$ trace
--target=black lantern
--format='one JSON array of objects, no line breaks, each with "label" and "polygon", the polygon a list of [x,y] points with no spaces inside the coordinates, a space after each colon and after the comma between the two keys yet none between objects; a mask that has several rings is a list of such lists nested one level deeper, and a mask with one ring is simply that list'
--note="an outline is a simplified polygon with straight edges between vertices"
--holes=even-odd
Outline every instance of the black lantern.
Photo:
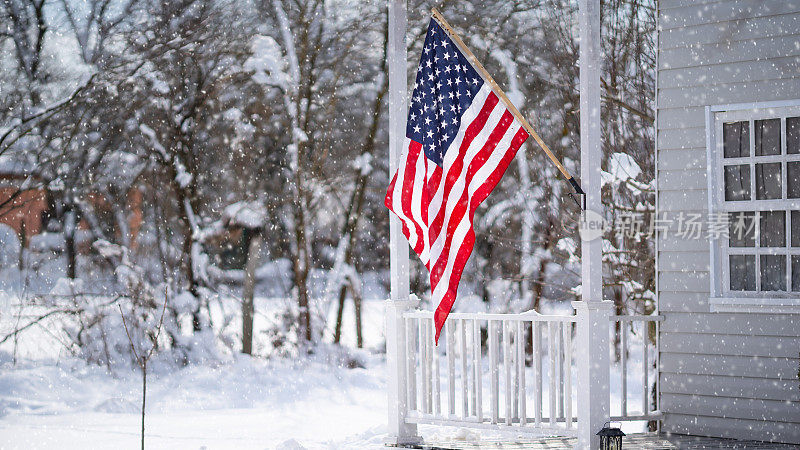
[{"label": "black lantern", "polygon": [[600,438],[600,450],[622,450],[622,437],[626,435],[618,428],[614,428],[610,427],[610,423],[607,423],[602,430],[600,430],[597,434]]}]

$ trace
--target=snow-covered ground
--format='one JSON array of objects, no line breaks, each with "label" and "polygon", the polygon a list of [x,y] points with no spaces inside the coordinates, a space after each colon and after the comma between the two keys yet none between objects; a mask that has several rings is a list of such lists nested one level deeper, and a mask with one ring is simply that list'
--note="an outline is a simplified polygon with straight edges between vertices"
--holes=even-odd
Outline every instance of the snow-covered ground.
[{"label": "snow-covered ground", "polygon": [[[386,429],[387,399],[385,380],[385,355],[369,350],[354,353],[365,368],[348,368],[346,359],[333,348],[323,346],[312,357],[297,359],[264,359],[235,355],[220,361],[177,369],[155,364],[148,378],[146,430],[148,448],[213,449],[382,448]],[[46,448],[75,449],[136,448],[140,441],[141,379],[136,371],[121,369],[110,375],[106,368],[90,365],[67,354],[45,327],[37,327],[19,340],[15,364],[10,343],[0,346],[0,449],[33,449]],[[374,349],[383,342],[382,328],[383,302],[370,300],[364,306],[365,347]],[[0,331],[8,330],[14,317],[11,297],[1,295]],[[352,310],[348,304],[343,325],[343,341],[354,344]],[[265,322],[274,299],[258,298],[256,323]]]},{"label": "snow-covered ground", "polygon": [[[172,372],[152,374],[148,381],[148,397],[146,425],[148,447],[184,449],[343,448],[382,448],[386,417],[385,365],[380,356],[364,355],[365,369],[339,367],[322,356],[301,361],[265,361],[243,357],[215,366],[196,366]],[[110,377],[104,369],[73,361],[44,365],[25,364],[12,368],[8,353],[3,353],[0,368],[0,449],[58,448],[62,449],[135,448],[139,443],[139,426],[140,379],[134,372]]]}]

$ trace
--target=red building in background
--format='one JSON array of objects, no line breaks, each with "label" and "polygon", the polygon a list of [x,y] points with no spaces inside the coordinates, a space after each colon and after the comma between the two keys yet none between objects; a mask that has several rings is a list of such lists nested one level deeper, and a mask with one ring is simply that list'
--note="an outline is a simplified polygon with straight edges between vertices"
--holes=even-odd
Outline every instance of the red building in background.
[{"label": "red building in background", "polygon": [[[54,215],[54,209],[48,191],[43,188],[19,189],[28,176],[8,171],[0,171],[0,224],[4,224],[12,228],[20,239],[21,243],[25,246],[30,242],[30,238],[45,231],[47,220]],[[126,208],[129,234],[131,238],[131,246],[135,247],[138,234],[141,228],[143,219],[142,208],[143,196],[140,190],[134,187],[128,191]],[[88,200],[93,206],[97,214],[101,216],[108,216],[113,215],[114,206],[101,194],[90,194]],[[79,229],[85,230],[90,228],[88,222],[81,220],[79,224]],[[112,232],[119,233],[119,229],[113,229]]]}]

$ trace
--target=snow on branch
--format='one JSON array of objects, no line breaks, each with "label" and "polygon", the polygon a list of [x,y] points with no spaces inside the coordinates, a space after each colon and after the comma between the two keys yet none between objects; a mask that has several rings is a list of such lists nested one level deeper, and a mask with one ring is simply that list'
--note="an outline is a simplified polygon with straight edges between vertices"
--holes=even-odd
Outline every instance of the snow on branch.
[{"label": "snow on branch", "polygon": [[261,202],[255,201],[243,201],[231,204],[225,208],[222,215],[222,219],[225,224],[229,226],[238,226],[252,229],[265,227],[267,219],[267,211]]},{"label": "snow on branch", "polygon": [[283,56],[279,45],[272,36],[258,35],[253,38],[250,47],[252,56],[245,61],[243,69],[254,72],[253,79],[258,83],[266,85],[270,85],[278,87],[285,91],[289,91],[292,80],[290,76],[285,70],[288,64],[286,60]]}]

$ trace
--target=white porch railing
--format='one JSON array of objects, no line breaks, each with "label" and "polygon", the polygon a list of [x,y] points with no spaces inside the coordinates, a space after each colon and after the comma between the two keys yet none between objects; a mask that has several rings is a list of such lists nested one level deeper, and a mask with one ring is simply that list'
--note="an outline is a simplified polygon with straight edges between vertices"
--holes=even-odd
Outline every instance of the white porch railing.
[{"label": "white porch railing", "polygon": [[[659,325],[664,317],[659,315],[625,315],[621,316],[611,316],[611,333],[614,333],[616,324],[620,326],[619,343],[619,373],[615,374],[616,368],[612,365],[611,386],[620,386],[620,391],[617,405],[612,404],[612,415],[610,419],[616,422],[646,420],[660,420],[662,416],[658,403],[658,396],[652,395],[657,379],[658,353],[656,347],[650,340],[651,331],[657,338]],[[631,363],[638,369],[641,382],[639,392],[628,392],[631,381],[630,371]],[[630,394],[633,394],[636,405],[629,403]],[[633,332],[637,336],[636,342],[632,342],[630,337]],[[615,406],[619,406],[620,415],[614,415]],[[613,392],[611,401],[615,401]],[[613,345],[613,335],[610,341]]]},{"label": "white porch railing", "polygon": [[[542,315],[534,313],[512,314],[480,314],[450,313],[437,348],[434,342],[433,312],[407,311],[402,313],[403,342],[397,342],[406,356],[403,371],[404,384],[405,422],[409,424],[431,424],[519,431],[558,436],[573,436],[577,434],[576,394],[581,387],[577,385],[577,363],[573,356],[575,327],[580,326],[576,316]],[[612,368],[611,383],[619,383],[619,389],[611,389],[612,412],[622,412],[609,418],[614,421],[660,419],[659,409],[651,404],[649,368],[653,367],[657,356],[647,337],[649,324],[658,324],[659,316],[611,316],[609,331],[618,321],[621,326],[621,364]],[[627,402],[631,384],[641,388],[641,409]],[[642,368],[641,384],[628,382],[630,367]],[[628,348],[632,326],[642,353]]]},{"label": "white porch railing", "polygon": [[[433,313],[414,311],[403,314],[406,334],[407,376],[406,390],[408,410],[407,422],[505,429],[510,428],[536,430],[559,435],[575,435],[575,417],[573,413],[572,332],[575,316],[548,316],[533,314],[468,314],[454,313],[449,316],[440,339],[443,349],[434,346]],[[526,374],[526,345],[533,349],[531,364],[532,374]]]}]

